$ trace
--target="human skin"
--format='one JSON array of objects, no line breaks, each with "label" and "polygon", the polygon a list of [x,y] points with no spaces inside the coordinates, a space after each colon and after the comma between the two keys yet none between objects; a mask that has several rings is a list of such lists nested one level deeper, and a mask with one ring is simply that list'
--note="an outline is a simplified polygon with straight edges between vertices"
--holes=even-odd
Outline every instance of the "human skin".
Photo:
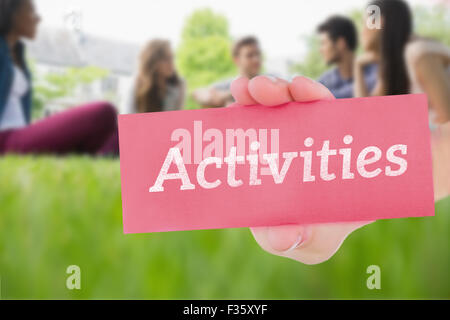
[{"label": "human skin", "polygon": [[[242,46],[237,55],[233,57],[234,63],[238,69],[240,75],[248,78],[252,78],[260,74],[262,63],[262,53],[259,45],[253,44]],[[193,98],[205,108],[218,108],[223,107],[233,102],[230,92],[227,90],[219,90],[215,88],[203,88],[194,91]]]},{"label": "human skin", "polygon": [[[294,225],[251,228],[251,232],[259,245],[266,251],[275,255],[292,259],[308,265],[318,264],[328,260],[336,253],[348,235],[360,228],[374,222],[372,221],[303,225]],[[261,105],[269,107],[279,105],[293,101],[304,102],[319,100],[330,100],[335,99],[329,90],[319,83],[304,77],[295,77],[291,83],[281,79],[264,76],[259,76],[251,80],[241,77],[232,82],[231,91],[237,104],[246,106]],[[447,124],[447,129],[442,128],[439,140],[433,139],[433,147],[434,159],[436,200],[449,194],[448,182],[440,177],[448,176],[448,163],[450,151],[450,129]],[[435,175],[440,170],[445,171],[446,174]],[[439,146],[447,146],[445,150]],[[439,154],[435,150],[440,150]]]},{"label": "human skin", "polygon": [[[450,63],[448,56],[437,54],[433,52],[429,52],[421,55],[421,57],[412,63],[409,67],[412,68],[417,76],[420,86],[429,99],[430,105],[436,114],[434,122],[442,124],[450,121],[450,79],[446,71]],[[370,28],[364,22],[361,34],[361,39],[364,51],[361,55],[357,57],[354,67],[354,73],[355,97],[378,96],[384,95],[385,87],[383,79],[379,74],[379,79],[373,92],[369,92],[364,77],[364,69],[368,64],[375,63],[379,64],[382,59],[381,52],[381,42],[382,34],[384,29]],[[368,21],[369,17],[367,15],[364,21]],[[414,42],[414,36],[410,42]],[[406,56],[410,55],[407,50]],[[382,24],[384,23],[382,18]]]},{"label": "human skin", "polygon": [[17,12],[12,20],[12,24],[10,32],[8,33],[6,37],[10,45],[14,45],[20,38],[24,38],[32,40],[36,37],[37,29],[41,19],[36,10],[35,5],[33,0],[24,0]]}]

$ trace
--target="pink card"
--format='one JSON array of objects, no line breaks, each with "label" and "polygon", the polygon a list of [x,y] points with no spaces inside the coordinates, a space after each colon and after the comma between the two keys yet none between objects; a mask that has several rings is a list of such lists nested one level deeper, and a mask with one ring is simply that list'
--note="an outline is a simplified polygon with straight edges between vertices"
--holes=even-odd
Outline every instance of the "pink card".
[{"label": "pink card", "polygon": [[430,140],[427,100],[426,95],[406,95],[400,96],[364,98],[306,103],[291,103],[277,107],[247,106],[235,106],[230,108],[126,115],[119,116],[120,154],[124,228],[125,233],[136,233],[281,225],[358,221],[434,215],[434,205]]}]

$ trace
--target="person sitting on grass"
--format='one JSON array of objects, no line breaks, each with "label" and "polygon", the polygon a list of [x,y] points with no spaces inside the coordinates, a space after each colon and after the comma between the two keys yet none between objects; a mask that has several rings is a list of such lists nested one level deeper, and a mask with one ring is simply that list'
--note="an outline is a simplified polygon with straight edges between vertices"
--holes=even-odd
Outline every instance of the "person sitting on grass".
[{"label": "person sitting on grass", "polygon": [[111,104],[104,102],[93,103],[63,112],[43,120],[31,124],[32,96],[32,78],[25,59],[25,48],[21,38],[34,39],[37,31],[37,27],[41,20],[35,9],[34,0],[0,0],[0,154],[10,153],[19,154],[70,154],[115,155],[119,153],[116,109]]},{"label": "person sitting on grass", "polygon": [[127,113],[140,113],[170,111],[180,110],[184,107],[186,86],[184,80],[180,78],[175,67],[174,59],[174,55],[169,41],[162,39],[155,39],[146,44],[141,53],[138,72],[132,89],[130,98],[127,102],[126,109]]},{"label": "person sitting on grass", "polygon": [[[232,53],[233,61],[237,68],[240,76],[246,77],[250,79],[260,74],[262,67],[263,58],[259,40],[252,36],[246,36],[236,41],[232,49]],[[193,92],[193,97],[195,101],[205,108],[216,108],[225,107],[234,101],[230,91],[230,87],[233,79],[228,79],[214,84],[207,88],[202,88],[198,89]]]},{"label": "person sitting on grass", "polygon": [[[318,31],[320,39],[320,52],[327,65],[335,65],[335,67],[327,71],[320,77],[318,81],[328,88],[332,92],[335,97],[340,99],[347,98],[353,98],[353,94],[354,76],[353,71],[355,59],[355,53],[358,44],[358,40],[356,28],[353,22],[348,18],[341,16],[333,16],[329,18],[318,27]],[[364,81],[370,90],[374,89],[377,78],[377,71],[378,67],[376,63],[365,65],[364,72]]]}]

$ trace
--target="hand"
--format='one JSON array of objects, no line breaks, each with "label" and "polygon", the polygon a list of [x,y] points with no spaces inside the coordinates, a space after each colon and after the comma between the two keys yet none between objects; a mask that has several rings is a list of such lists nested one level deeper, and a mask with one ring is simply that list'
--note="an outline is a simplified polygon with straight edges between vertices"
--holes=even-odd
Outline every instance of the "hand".
[{"label": "hand", "polygon": [[364,67],[373,63],[377,63],[378,61],[379,60],[377,55],[373,52],[369,51],[370,52],[366,52],[360,55],[356,58],[356,66],[360,67]]},{"label": "hand", "polygon": [[[355,222],[351,223],[341,223],[306,225],[295,225],[268,227],[252,228],[252,234],[260,246],[266,251],[272,254],[293,259],[306,264],[318,264],[331,258],[339,248],[347,236],[357,229],[372,222]],[[281,79],[259,76],[250,81],[245,78],[238,78],[231,84],[231,92],[238,105],[255,105],[274,106],[283,104],[291,101],[304,102],[327,99],[335,99],[329,90],[319,83],[304,77],[297,77],[290,83]]]},{"label": "hand", "polygon": [[357,57],[353,67],[354,71],[353,73],[354,79],[354,97],[365,97],[373,95],[378,95],[382,94],[382,82],[378,81],[375,89],[370,92],[365,80],[365,70],[364,72],[365,67],[373,63],[377,63],[379,59],[377,55],[374,52],[368,51]]},{"label": "hand", "polygon": [[212,94],[210,89],[196,89],[192,94],[193,99],[197,102],[202,105],[206,105],[211,99]]},{"label": "hand", "polygon": [[208,108],[215,107],[223,107],[227,105],[231,100],[232,102],[231,96],[229,92],[217,90],[213,88],[208,88],[206,89],[199,89],[193,92],[193,98],[204,107]]}]

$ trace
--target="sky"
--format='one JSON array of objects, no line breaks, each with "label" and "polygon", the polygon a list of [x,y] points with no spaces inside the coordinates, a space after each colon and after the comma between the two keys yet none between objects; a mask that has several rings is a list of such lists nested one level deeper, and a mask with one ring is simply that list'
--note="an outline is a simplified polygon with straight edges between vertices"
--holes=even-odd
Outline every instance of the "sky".
[{"label": "sky", "polygon": [[[235,38],[244,35],[251,34],[259,37],[265,50],[265,56],[269,59],[289,59],[304,54],[305,45],[301,36],[311,34],[319,23],[330,15],[338,13],[344,14],[355,8],[363,10],[368,1],[361,0],[213,0],[34,0],[43,19],[43,26],[64,27],[64,16],[73,10],[82,12],[82,28],[83,32],[112,39],[135,43],[139,45],[154,37],[170,39],[175,46],[179,43],[181,31],[186,17],[196,9],[209,7],[218,13],[222,13],[229,19],[231,35]],[[411,5],[421,4],[428,5],[441,0],[408,0]]]}]

